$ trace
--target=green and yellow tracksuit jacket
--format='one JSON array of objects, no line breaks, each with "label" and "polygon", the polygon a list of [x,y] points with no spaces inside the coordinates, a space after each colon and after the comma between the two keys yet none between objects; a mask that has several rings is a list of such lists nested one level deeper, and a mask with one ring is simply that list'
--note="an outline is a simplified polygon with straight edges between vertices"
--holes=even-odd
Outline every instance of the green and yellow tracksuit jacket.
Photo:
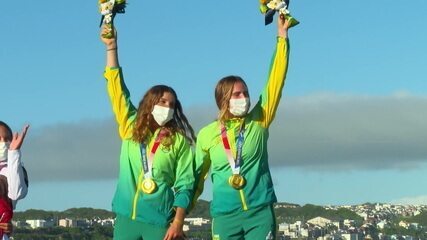
[{"label": "green and yellow tracksuit jacket", "polygon": [[[171,146],[167,147],[161,144],[155,154],[152,167],[152,176],[157,185],[157,191],[151,194],[146,194],[142,192],[140,187],[143,179],[143,170],[141,157],[140,144],[132,140],[134,121],[136,117],[137,110],[131,102],[129,92],[123,80],[122,72],[120,68],[107,68],[104,73],[107,83],[108,92],[119,129],[119,134],[122,140],[119,171],[119,178],[114,198],[112,203],[113,211],[117,214],[128,217],[134,220],[161,226],[167,226],[174,216],[174,207],[188,208],[193,195],[194,177],[194,155],[186,138],[177,132],[173,137],[173,142]],[[151,134],[150,143],[146,148],[146,153],[150,152],[160,128]]]},{"label": "green and yellow tracksuit jacket", "polygon": [[268,81],[255,107],[243,118],[238,118],[227,120],[224,124],[226,128],[231,150],[234,156],[236,156],[236,142],[242,121],[245,120],[245,128],[240,173],[246,180],[246,184],[241,190],[236,190],[228,184],[228,178],[233,174],[225,152],[220,132],[220,124],[218,120],[201,129],[197,137],[196,150],[196,158],[197,185],[195,194],[196,198],[200,195],[203,190],[203,183],[210,168],[213,185],[213,199],[211,203],[211,215],[214,217],[233,212],[246,210],[265,205],[271,204],[277,201],[274,190],[268,162],[267,143],[269,135],[269,126],[274,118],[280,100],[288,65],[289,44],[287,39],[278,37],[276,49],[271,63]]}]

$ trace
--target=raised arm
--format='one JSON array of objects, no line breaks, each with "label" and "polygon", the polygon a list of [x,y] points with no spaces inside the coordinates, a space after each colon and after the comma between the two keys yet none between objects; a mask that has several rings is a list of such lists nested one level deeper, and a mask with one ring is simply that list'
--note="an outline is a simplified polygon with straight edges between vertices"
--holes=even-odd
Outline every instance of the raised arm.
[{"label": "raised arm", "polygon": [[102,42],[105,44],[107,53],[106,56],[106,67],[119,67],[118,56],[117,31],[113,28],[113,33],[114,33],[112,38],[104,38],[103,35],[110,31],[110,26],[104,25],[103,24],[100,37]]},{"label": "raised arm", "polygon": [[278,37],[281,37],[286,39],[288,36],[289,21],[282,15],[281,14],[278,18],[277,29],[278,27],[278,34],[277,32]]},{"label": "raised arm", "polygon": [[22,162],[21,161],[21,156],[20,149],[24,141],[29,125],[26,125],[23,129],[21,133],[17,133],[13,134],[11,142],[8,153],[8,159],[6,176],[8,180],[8,196],[12,201],[14,209],[17,201],[17,200],[22,199],[27,195],[28,187],[25,181],[25,176]]},{"label": "raised arm", "polygon": [[264,90],[261,95],[261,105],[263,112],[262,125],[265,127],[269,127],[275,116],[276,111],[280,101],[281,95],[285,80],[288,67],[289,49],[288,33],[289,21],[284,18],[283,16],[279,15],[278,19],[277,30],[277,39],[276,50],[274,54],[271,62],[268,80]]},{"label": "raised arm", "polygon": [[136,114],[136,110],[131,101],[129,92],[124,82],[121,68],[120,68],[118,60],[118,53],[117,32],[115,28],[113,38],[106,38],[102,37],[103,34],[108,31],[108,26],[103,26],[101,31],[101,41],[106,45],[106,66],[104,76],[107,81],[107,88],[116,120],[119,126],[119,134],[122,139],[128,139],[132,137],[132,123]]}]

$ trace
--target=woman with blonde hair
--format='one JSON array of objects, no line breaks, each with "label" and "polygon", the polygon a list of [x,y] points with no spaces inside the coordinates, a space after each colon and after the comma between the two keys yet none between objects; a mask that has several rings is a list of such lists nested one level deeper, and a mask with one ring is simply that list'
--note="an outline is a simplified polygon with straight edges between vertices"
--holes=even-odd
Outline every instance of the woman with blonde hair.
[{"label": "woman with blonde hair", "polygon": [[[190,147],[195,139],[194,132],[183,112],[182,107],[174,90],[170,87],[163,85],[156,85],[149,89],[140,102],[138,108],[134,107],[130,100],[130,96],[123,79],[122,71],[118,62],[118,55],[117,32],[104,25],[101,32],[101,40],[106,45],[107,59],[107,65],[104,74],[107,81],[108,92],[119,129],[119,134],[122,140],[120,159],[120,169],[118,183],[112,205],[116,216],[114,231],[114,239],[137,240],[162,240],[183,239],[183,221],[193,193],[194,176],[193,159],[194,155]],[[115,34],[111,38],[104,38],[105,34],[111,31]]]},{"label": "woman with blonde hair", "polygon": [[217,120],[203,128],[198,134],[196,146],[196,170],[199,176],[196,197],[200,195],[203,188],[203,181],[210,168],[213,187],[213,199],[211,203],[211,216],[213,217],[212,230],[213,239],[219,240],[262,239],[275,239],[276,227],[273,203],[277,201],[274,190],[268,162],[267,143],[269,132],[269,127],[273,120],[280,100],[288,65],[289,50],[288,35],[289,21],[281,15],[278,19],[278,34],[276,48],[270,68],[270,72],[266,86],[254,108],[249,112],[250,105],[248,88],[243,79],[237,76],[227,76],[219,81],[215,90],[215,98],[219,111]]}]

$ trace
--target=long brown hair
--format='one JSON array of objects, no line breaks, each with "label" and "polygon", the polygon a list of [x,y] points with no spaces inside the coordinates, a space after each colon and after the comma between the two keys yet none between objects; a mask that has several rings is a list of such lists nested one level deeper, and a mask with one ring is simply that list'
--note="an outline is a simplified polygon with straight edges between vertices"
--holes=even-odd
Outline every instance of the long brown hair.
[{"label": "long brown hair", "polygon": [[244,84],[247,89],[247,86],[245,82],[242,78],[238,76],[231,75],[223,78],[217,83],[215,90],[215,97],[216,103],[219,109],[218,118],[219,121],[223,122],[233,117],[233,116],[229,111],[229,103],[232,96],[233,90],[235,83],[240,82]]},{"label": "long brown hair", "polygon": [[175,91],[171,87],[163,85],[156,85],[149,89],[145,94],[139,104],[137,112],[136,120],[134,124],[133,135],[133,140],[137,142],[142,143],[148,144],[150,134],[154,133],[155,129],[153,126],[157,126],[153,117],[151,113],[153,110],[154,106],[158,103],[165,92],[171,93],[175,99],[175,105],[173,119],[167,122],[163,127],[168,130],[166,136],[167,137],[173,138],[176,132],[181,133],[191,144],[195,143],[195,139],[196,139],[193,128],[192,128],[183,112],[182,106],[179,100]]}]

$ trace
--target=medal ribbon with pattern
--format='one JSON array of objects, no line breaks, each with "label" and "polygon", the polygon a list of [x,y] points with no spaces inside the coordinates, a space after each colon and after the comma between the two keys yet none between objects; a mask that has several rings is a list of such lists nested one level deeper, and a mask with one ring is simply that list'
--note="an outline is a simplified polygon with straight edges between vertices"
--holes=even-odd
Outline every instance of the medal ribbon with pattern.
[{"label": "medal ribbon with pattern", "polygon": [[225,127],[221,122],[221,136],[226,155],[233,174],[229,179],[229,183],[233,188],[238,189],[242,188],[245,184],[245,179],[240,174],[240,168],[242,160],[242,151],[244,140],[245,124],[243,120],[241,127],[240,125],[240,127],[239,134],[236,143],[236,158],[234,158],[232,153],[231,150],[229,141],[227,136],[227,132]]},{"label": "medal ribbon with pattern", "polygon": [[163,129],[162,131],[161,129],[158,133],[149,155],[147,157],[146,146],[144,143],[140,143],[141,159],[143,168],[144,176],[144,180],[141,187],[143,192],[150,194],[155,190],[156,186],[155,182],[152,179],[152,166],[154,157],[157,150],[160,144]]}]

